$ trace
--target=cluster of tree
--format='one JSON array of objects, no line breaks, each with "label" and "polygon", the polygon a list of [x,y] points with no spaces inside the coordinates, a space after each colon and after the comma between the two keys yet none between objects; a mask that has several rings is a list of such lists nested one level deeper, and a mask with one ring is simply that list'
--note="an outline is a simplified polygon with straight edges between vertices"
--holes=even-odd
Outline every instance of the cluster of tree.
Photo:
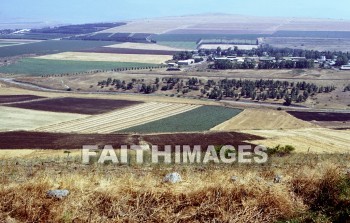
[{"label": "cluster of tree", "polygon": [[182,52],[178,52],[173,55],[173,60],[183,60],[192,59],[194,52],[186,51],[180,51]]},{"label": "cluster of tree", "polygon": [[199,50],[199,54],[203,56],[207,56],[211,55],[218,56],[240,56],[238,57],[245,56],[255,56],[262,57],[268,55],[277,59],[275,60],[279,60],[283,57],[304,57],[309,60],[314,60],[319,59],[324,56],[328,59],[333,59],[337,56],[337,65],[340,66],[348,63],[350,56],[350,52],[332,51],[327,51],[307,50],[301,49],[279,48],[275,48],[266,46],[254,49],[248,50],[237,49],[239,47],[230,48],[226,50],[223,50],[220,48],[212,50]]},{"label": "cluster of tree", "polygon": [[210,68],[221,69],[253,69],[256,67],[256,63],[254,61],[252,62],[247,62],[247,61],[240,63],[232,62],[229,60],[216,60],[213,65],[210,65]]},{"label": "cluster of tree", "polygon": [[112,86],[114,86],[117,90],[121,89],[125,90],[129,90],[133,89],[134,85],[135,82],[133,81],[126,83],[126,81],[117,79],[107,78],[109,79],[98,82],[98,86],[100,86],[102,88]]},{"label": "cluster of tree", "polygon": [[[289,105],[293,102],[299,103],[307,100],[311,96],[321,93],[328,93],[335,90],[335,86],[318,86],[314,83],[300,82],[293,82],[265,79],[255,80],[230,79],[216,80],[207,80],[206,82],[200,79],[193,77],[186,79],[182,79],[174,77],[165,77],[161,79],[157,77],[152,83],[146,83],[144,79],[132,79],[130,83],[122,80],[109,78],[98,83],[98,86],[104,87],[109,86],[113,86],[117,89],[128,90],[134,90],[137,92],[147,94],[154,93],[159,89],[162,91],[166,91],[175,90],[179,93],[186,94],[192,91],[199,91],[201,97],[205,97],[212,99],[220,100],[223,98],[231,98],[237,100],[243,98],[260,101],[264,101],[270,99],[274,99],[278,100],[283,99],[285,100],[284,104]],[[350,91],[350,84],[348,88]]]},{"label": "cluster of tree", "polygon": [[314,60],[302,60],[294,62],[295,61],[287,60],[284,60],[280,61],[268,61],[260,62],[258,66],[258,69],[307,69],[314,68]]},{"label": "cluster of tree", "polygon": [[206,94],[209,99],[214,99],[221,100],[223,97],[239,99],[242,97],[245,98],[250,98],[253,100],[257,100],[278,99],[285,99],[285,105],[290,105],[293,101],[298,103],[306,101],[310,95],[314,95],[318,93],[327,93],[335,90],[335,87],[333,86],[320,87],[312,83],[300,82],[277,81],[271,80],[255,80],[257,81],[246,80],[227,79],[216,82],[212,80],[208,80],[204,87],[201,91],[202,94]]},{"label": "cluster of tree", "polygon": [[346,65],[349,63],[349,58],[348,56],[350,55],[346,55],[342,54],[344,55],[340,55],[337,57],[336,64],[337,66],[341,66]]},{"label": "cluster of tree", "polygon": [[344,88],[344,92],[350,91],[350,84],[348,85]]},{"label": "cluster of tree", "polygon": [[[258,69],[295,69],[293,68],[300,69],[304,69],[313,68],[314,66],[314,61],[312,60],[304,60],[293,62],[295,61],[288,60],[285,60],[281,61],[263,61],[258,64]],[[257,66],[255,61],[250,62],[246,61],[240,63],[238,62],[232,62],[229,60],[216,60],[213,65],[210,65],[210,68],[221,69],[253,69]]]}]

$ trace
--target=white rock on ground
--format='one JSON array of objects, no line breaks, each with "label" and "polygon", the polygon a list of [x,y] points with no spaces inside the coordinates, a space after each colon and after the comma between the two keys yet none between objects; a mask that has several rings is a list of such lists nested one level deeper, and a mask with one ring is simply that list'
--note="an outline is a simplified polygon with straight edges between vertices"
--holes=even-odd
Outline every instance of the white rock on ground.
[{"label": "white rock on ground", "polygon": [[50,190],[47,192],[47,196],[51,198],[56,198],[61,199],[68,196],[69,195],[69,191],[67,190]]},{"label": "white rock on ground", "polygon": [[175,183],[181,182],[182,180],[180,174],[176,172],[168,174],[164,177],[163,182]]}]

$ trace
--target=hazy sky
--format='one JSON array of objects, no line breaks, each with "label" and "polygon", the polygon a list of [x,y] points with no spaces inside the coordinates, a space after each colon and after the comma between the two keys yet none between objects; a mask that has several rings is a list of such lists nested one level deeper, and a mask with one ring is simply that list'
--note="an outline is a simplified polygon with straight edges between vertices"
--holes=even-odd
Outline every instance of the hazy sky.
[{"label": "hazy sky", "polygon": [[2,0],[0,4],[0,23],[25,22],[32,22],[36,21],[40,22],[77,23],[126,20],[131,19],[193,14],[208,13],[223,13],[264,16],[280,16],[325,18],[350,19],[350,0],[344,0],[328,1],[324,0],[295,0],[291,1],[285,0],[171,0],[87,0],[14,0],[8,1]]}]

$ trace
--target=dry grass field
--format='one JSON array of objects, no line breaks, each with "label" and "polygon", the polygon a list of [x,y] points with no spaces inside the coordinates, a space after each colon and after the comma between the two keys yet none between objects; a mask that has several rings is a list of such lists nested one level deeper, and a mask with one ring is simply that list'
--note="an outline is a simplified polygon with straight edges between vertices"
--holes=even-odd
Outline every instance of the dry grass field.
[{"label": "dry grass field", "polygon": [[266,140],[262,140],[252,141],[252,143],[259,144],[271,147],[278,145],[291,145],[295,147],[297,152],[308,153],[306,152],[319,153],[350,153],[349,143],[350,145],[350,130],[335,130],[324,128],[302,128],[298,129],[288,129],[280,130],[282,129],[270,130],[245,130],[241,132],[252,134],[266,138]]},{"label": "dry grass field", "polygon": [[145,104],[138,105],[123,109],[121,109],[100,115],[98,115],[57,124],[51,126],[47,126],[36,129],[36,131],[51,132],[59,132],[68,133],[72,132],[79,133],[111,133],[115,132],[135,126],[147,123],[169,117],[178,114],[200,107],[197,105],[175,104],[163,103],[143,103]]},{"label": "dry grass field", "polygon": [[65,53],[61,53],[48,55],[36,57],[34,57],[40,59],[61,60],[84,61],[92,61],[115,62],[129,62],[142,63],[161,64],[168,60],[170,60],[173,58],[171,56],[163,55],[148,55],[126,54],[119,54],[97,53],[75,52],[63,52]]},{"label": "dry grass field", "polygon": [[38,128],[42,126],[59,123],[80,118],[87,117],[86,115],[72,114],[66,114],[62,113],[50,112],[37,111],[25,109],[13,108],[0,106],[0,131],[26,130],[32,130]]},{"label": "dry grass field", "polygon": [[[133,164],[124,166],[104,165],[82,165],[80,155],[74,151],[68,156],[62,151],[34,151],[26,155],[10,157],[2,160],[0,172],[0,222],[7,222],[196,222],[288,222],[345,222],[349,201],[350,178],[345,173],[349,165],[349,155],[344,154],[322,155],[304,155],[294,154],[282,157],[271,157],[268,165],[173,165],[169,166],[157,165],[142,166]],[[46,191],[55,189],[69,189],[68,197],[61,199],[51,199],[46,196]],[[163,178],[166,174],[175,171],[181,174],[183,181],[176,184],[162,183]],[[275,175],[283,176],[281,183],[273,183]],[[234,181],[230,180],[234,175],[238,179]]]},{"label": "dry grass field", "polygon": [[124,43],[116,44],[107,46],[105,47],[116,48],[131,49],[148,50],[152,50],[169,51],[186,51],[186,49],[182,49],[166,46],[157,44],[153,44],[137,43],[126,42]]},{"label": "dry grass field", "polygon": [[229,120],[211,129],[211,130],[216,131],[222,131],[245,130],[268,130],[291,129],[297,129],[317,127],[317,126],[310,123],[298,119],[287,113],[283,111],[279,111],[270,109],[250,109],[248,108],[236,116]]}]

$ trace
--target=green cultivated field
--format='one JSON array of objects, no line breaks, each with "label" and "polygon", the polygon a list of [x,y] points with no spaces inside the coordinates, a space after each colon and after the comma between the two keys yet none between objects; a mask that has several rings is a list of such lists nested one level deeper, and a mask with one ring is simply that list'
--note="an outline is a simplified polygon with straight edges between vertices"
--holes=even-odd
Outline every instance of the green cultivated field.
[{"label": "green cultivated field", "polygon": [[182,49],[194,50],[198,47],[197,46],[196,42],[188,42],[184,41],[180,42],[172,41],[158,41],[157,44],[171,47]]},{"label": "green cultivated field", "polygon": [[18,45],[12,46],[6,46],[1,48],[0,53],[0,57],[8,57],[21,55],[28,54],[37,54],[35,55],[51,54],[69,51],[75,51],[92,48],[104,46],[114,44],[110,41],[88,41],[66,40],[48,40],[50,41],[45,41],[27,44]]},{"label": "green cultivated field", "polygon": [[0,73],[18,74],[35,75],[61,74],[70,73],[83,72],[93,70],[110,70],[116,68],[146,67],[153,66],[159,66],[155,64],[138,63],[120,62],[99,62],[79,61],[57,60],[38,59],[32,58],[25,58],[14,64],[7,66],[0,67]]},{"label": "green cultivated field", "polygon": [[238,109],[228,108],[216,106],[203,106],[196,109],[180,114],[156,121],[145,124],[122,130],[119,132],[153,133],[176,132],[191,132],[204,131],[208,130],[225,121],[230,119],[235,116],[239,114],[242,110]]}]

